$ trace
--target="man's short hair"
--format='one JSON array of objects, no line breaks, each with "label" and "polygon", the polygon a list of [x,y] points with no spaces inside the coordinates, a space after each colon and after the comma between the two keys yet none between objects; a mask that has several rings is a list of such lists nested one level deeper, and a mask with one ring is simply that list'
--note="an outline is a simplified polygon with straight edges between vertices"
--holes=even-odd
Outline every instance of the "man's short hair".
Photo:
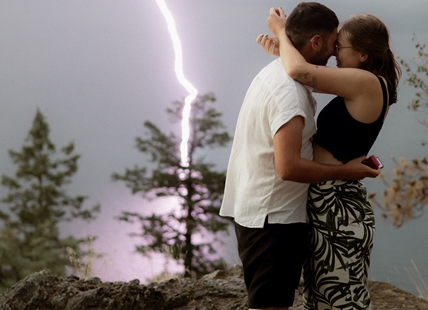
[{"label": "man's short hair", "polygon": [[332,10],[321,4],[316,2],[302,2],[296,6],[296,8],[287,16],[286,27],[286,32],[295,47],[300,51],[307,42],[315,35],[320,35],[325,41],[339,25],[339,21],[336,15]]}]

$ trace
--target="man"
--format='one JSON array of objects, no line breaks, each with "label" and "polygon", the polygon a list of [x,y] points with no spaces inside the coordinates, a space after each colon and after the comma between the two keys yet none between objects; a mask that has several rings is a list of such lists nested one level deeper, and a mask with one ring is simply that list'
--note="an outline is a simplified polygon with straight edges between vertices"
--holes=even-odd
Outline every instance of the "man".
[{"label": "man", "polygon": [[[327,166],[312,161],[312,146],[311,139],[316,131],[314,116],[314,100],[310,89],[296,82],[287,76],[279,58],[261,70],[254,79],[248,90],[239,115],[227,172],[225,191],[220,215],[234,218],[239,254],[243,264],[245,281],[248,291],[248,305],[250,309],[286,309],[293,304],[295,288],[297,288],[307,248],[306,202],[309,183],[338,179],[358,180],[368,176],[375,177],[379,173],[361,164],[361,158],[342,166]],[[319,3],[303,2],[293,10],[287,20],[287,34],[295,46],[308,62],[318,65],[325,65],[330,56],[334,54],[337,35],[338,20],[334,12]]]}]

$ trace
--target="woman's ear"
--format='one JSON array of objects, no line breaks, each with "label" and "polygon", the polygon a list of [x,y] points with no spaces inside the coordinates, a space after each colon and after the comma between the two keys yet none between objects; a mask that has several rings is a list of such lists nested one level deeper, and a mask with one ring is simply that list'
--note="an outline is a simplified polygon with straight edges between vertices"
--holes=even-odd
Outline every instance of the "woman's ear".
[{"label": "woman's ear", "polygon": [[360,52],[360,62],[363,63],[367,60],[368,56],[366,53]]},{"label": "woman's ear", "polygon": [[311,46],[313,50],[318,52],[322,49],[323,43],[322,37],[320,35],[316,35],[312,37],[310,41],[311,42]]}]

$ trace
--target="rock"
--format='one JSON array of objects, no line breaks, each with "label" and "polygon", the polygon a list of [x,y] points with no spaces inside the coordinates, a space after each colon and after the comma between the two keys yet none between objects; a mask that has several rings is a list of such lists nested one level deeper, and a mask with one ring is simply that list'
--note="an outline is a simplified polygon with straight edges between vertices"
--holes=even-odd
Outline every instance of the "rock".
[{"label": "rock", "polygon": [[[74,276],[65,277],[58,277],[53,275],[47,270],[31,274],[0,295],[0,310],[128,310],[161,310],[165,309],[190,310],[246,310],[247,296],[241,266],[235,266],[226,271],[219,270],[205,276],[198,280],[174,278],[163,282],[143,285],[136,279],[129,282],[103,282],[98,278],[80,279]],[[428,302],[396,288],[390,285],[379,282],[372,282],[373,291],[372,295],[374,309],[379,310],[394,310],[394,297],[397,301],[397,309],[428,309]],[[303,309],[301,298],[302,288],[296,291],[295,304],[290,310]],[[388,300],[382,300],[383,291]]]},{"label": "rock", "polygon": [[17,283],[11,288],[0,295],[0,310],[83,310],[87,309],[96,310],[114,310],[179,309],[184,310],[189,309],[246,309],[246,293],[242,277],[242,268],[236,266],[227,271],[217,271],[198,280],[184,279],[172,279],[159,283],[152,283],[148,285],[140,285],[139,280],[135,279],[127,283],[123,282],[103,282],[98,278],[80,279],[74,276],[65,278],[54,276],[47,270],[31,274]]}]

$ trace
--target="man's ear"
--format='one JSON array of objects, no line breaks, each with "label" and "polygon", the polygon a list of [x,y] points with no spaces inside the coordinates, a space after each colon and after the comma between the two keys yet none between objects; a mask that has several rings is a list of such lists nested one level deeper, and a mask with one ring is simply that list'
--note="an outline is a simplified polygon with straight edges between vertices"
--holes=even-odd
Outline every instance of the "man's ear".
[{"label": "man's ear", "polygon": [[319,52],[322,49],[323,43],[322,37],[320,35],[316,35],[312,37],[310,41],[312,49],[315,51]]}]

